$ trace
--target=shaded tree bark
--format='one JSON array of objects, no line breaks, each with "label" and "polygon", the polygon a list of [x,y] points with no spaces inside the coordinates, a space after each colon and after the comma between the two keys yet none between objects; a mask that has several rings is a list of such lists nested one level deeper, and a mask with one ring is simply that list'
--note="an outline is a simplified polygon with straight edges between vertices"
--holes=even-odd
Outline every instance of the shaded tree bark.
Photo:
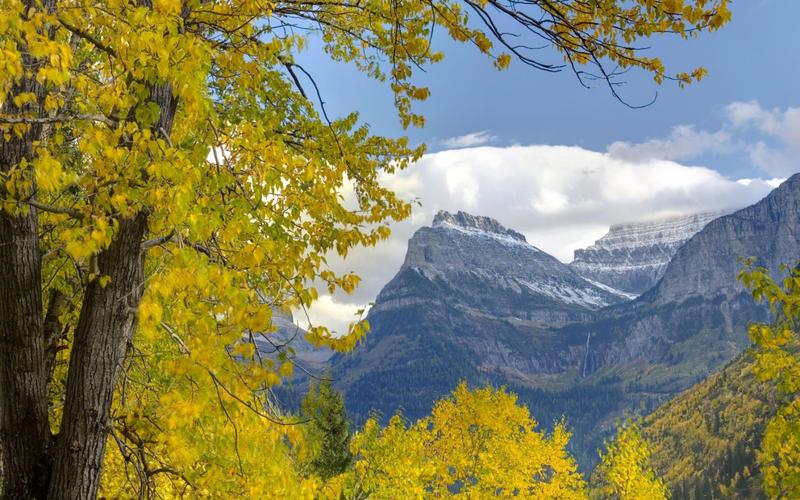
[{"label": "shaded tree bark", "polygon": [[2,441],[3,499],[40,497],[47,483],[46,472],[46,454],[50,439],[48,416],[47,376],[45,362],[45,344],[43,336],[39,246],[36,229],[37,219],[35,210],[28,210],[26,215],[16,216],[5,213],[0,214],[0,344],[0,437]]},{"label": "shaded tree bark", "polygon": [[[32,172],[28,171],[29,192],[12,192],[0,181],[0,200],[20,200],[14,211],[0,210],[0,466],[2,473],[0,497],[4,500],[38,498],[90,499],[97,497],[104,453],[110,425],[110,411],[119,374],[132,341],[144,285],[144,258],[141,245],[147,230],[148,212],[144,207],[135,215],[118,219],[118,229],[112,243],[96,256],[98,273],[111,279],[104,287],[97,279],[88,284],[83,295],[70,355],[63,415],[59,435],[54,438],[50,432],[48,418],[49,383],[52,376],[59,339],[63,331],[57,317],[69,301],[57,291],[51,292],[46,313],[43,309],[39,224],[35,200],[36,190]],[[35,80],[39,63],[21,48],[27,73],[10,91],[10,97],[25,92],[35,93],[38,100],[16,108],[12,98],[3,98],[0,113],[10,116],[45,117],[44,106],[45,88]],[[41,123],[33,123],[22,137],[0,135],[0,172],[8,173],[23,161],[33,159],[36,141],[46,141],[48,132]],[[152,129],[153,135],[161,135],[168,143],[177,104],[170,84],[151,85],[149,100],[161,108],[159,119]],[[26,8],[53,11],[56,0],[25,0]],[[142,6],[151,7],[151,0],[140,0]]]},{"label": "shaded tree bark", "polygon": [[[43,319],[41,287],[41,261],[36,210],[21,202],[13,212],[0,209],[0,429],[3,499],[42,498],[47,487],[48,463],[47,456],[51,441],[48,418],[48,377],[45,356],[46,343],[43,332]],[[34,78],[41,61],[34,58],[21,46],[25,68],[31,73],[18,81],[11,90],[11,96],[28,91],[37,96],[36,101],[19,107],[14,104],[13,99],[3,99],[1,114],[43,116],[44,87]],[[0,172],[8,173],[22,161],[32,159],[34,152],[34,142],[44,140],[44,126],[33,124],[20,136],[12,134],[6,138],[0,133]],[[51,0],[40,2],[29,0],[24,2],[27,9],[53,10],[55,2]],[[22,193],[21,199],[34,199],[36,187],[31,177],[29,191]],[[4,183],[0,183],[0,198],[7,200],[9,193]]]},{"label": "shaded tree bark", "polygon": [[65,310],[69,304],[68,298],[59,290],[53,289],[50,293],[47,309],[44,319],[43,330],[45,345],[45,365],[46,377],[48,388],[52,379],[55,363],[57,353],[60,348],[59,341],[66,337],[66,331],[64,327],[60,322],[59,317]]},{"label": "shaded tree bark", "polygon": [[121,221],[117,238],[97,257],[100,274],[112,278],[105,288],[96,280],[90,283],[86,290],[74,337],[69,368],[64,411],[53,460],[53,469],[48,498],[90,499],[96,497],[107,436],[110,426],[109,415],[117,379],[135,328],[137,307],[142,294],[143,280],[143,258],[140,247],[146,227],[147,216],[141,211],[136,217]]},{"label": "shaded tree bark", "polygon": [[[59,499],[64,498],[89,499],[97,497],[106,442],[111,426],[110,411],[118,377],[133,338],[137,317],[137,311],[144,289],[144,257],[142,246],[147,227],[148,211],[143,210],[133,217],[121,220],[118,232],[110,246],[98,255],[97,262],[100,275],[110,277],[110,281],[104,288],[97,280],[90,283],[85,293],[74,337],[67,380],[66,397],[61,429],[56,441],[48,498]],[[149,98],[161,108],[160,118],[153,128],[153,133],[168,136],[177,106],[177,99],[173,97],[171,85],[153,85]]]},{"label": "shaded tree bark", "polygon": [[[109,416],[117,380],[135,329],[138,304],[143,292],[144,261],[141,246],[147,228],[147,210],[142,210],[133,217],[120,220],[115,240],[97,256],[97,266],[101,275],[111,279],[104,288],[96,280],[88,284],[82,302],[71,353],[61,430],[54,442],[48,424],[48,389],[61,329],[57,316],[66,304],[66,298],[58,292],[51,293],[47,313],[43,311],[38,219],[36,210],[21,202],[22,209],[12,213],[0,210],[0,428],[3,499],[52,498],[95,498],[98,490],[106,441],[110,425]],[[6,173],[23,160],[32,159],[34,141],[43,139],[42,125],[33,125],[25,136],[0,141],[0,169]],[[177,104],[169,84],[151,87],[151,100],[161,106],[162,114],[154,129],[155,134],[169,134]],[[34,92],[43,100],[44,90],[32,79],[23,79],[13,93]],[[34,110],[13,108],[12,99],[6,99],[1,113],[11,115],[41,111],[41,102]],[[0,190],[3,199],[11,198],[3,185]],[[32,187],[27,199],[33,200],[36,189]]]}]

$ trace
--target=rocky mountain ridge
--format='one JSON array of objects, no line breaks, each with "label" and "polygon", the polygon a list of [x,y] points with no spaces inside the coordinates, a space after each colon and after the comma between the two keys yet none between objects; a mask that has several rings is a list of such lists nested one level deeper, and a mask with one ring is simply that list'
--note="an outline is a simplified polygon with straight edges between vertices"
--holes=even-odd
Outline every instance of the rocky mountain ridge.
[{"label": "rocky mountain ridge", "polygon": [[[605,285],[586,280],[556,258],[527,243],[524,236],[503,226],[494,219],[469,215],[463,212],[452,213],[441,211],[435,216],[432,226],[420,228],[409,241],[405,260],[398,274],[380,293],[375,304],[376,312],[406,307],[415,300],[442,301],[448,305],[477,310],[497,316],[533,321],[546,321],[557,324],[586,317],[586,312],[631,299],[628,295]],[[405,283],[427,281],[423,291],[417,286],[408,288]],[[448,292],[432,294],[434,290]]]},{"label": "rocky mountain ridge", "polygon": [[441,227],[445,227],[463,231],[467,233],[488,235],[490,237],[499,237],[501,240],[509,238],[518,242],[527,243],[525,236],[511,229],[504,228],[497,220],[483,216],[474,216],[462,211],[452,214],[444,210],[440,210],[434,217],[431,227],[436,228]]},{"label": "rocky mountain ridge", "polygon": [[638,295],[653,287],[662,276],[669,262],[681,246],[711,221],[725,214],[724,212],[710,212],[645,222],[612,225],[607,233],[592,245],[574,252],[574,259],[570,266],[582,276],[634,295]]}]

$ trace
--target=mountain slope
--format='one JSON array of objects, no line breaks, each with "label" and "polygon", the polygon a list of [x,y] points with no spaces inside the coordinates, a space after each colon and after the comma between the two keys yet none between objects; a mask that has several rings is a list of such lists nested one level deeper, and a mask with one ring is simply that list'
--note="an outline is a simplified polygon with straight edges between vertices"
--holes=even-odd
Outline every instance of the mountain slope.
[{"label": "mountain slope", "polygon": [[[800,256],[800,175],[795,175],[757,204],[712,221],[680,247],[657,284],[634,301],[627,301],[577,276],[577,272],[486,221],[442,214],[434,228],[423,228],[410,240],[407,262],[379,296],[369,315],[373,333],[350,355],[335,355],[332,361],[339,388],[344,391],[348,408],[359,417],[374,409],[390,414],[400,407],[412,419],[427,414],[434,399],[450,391],[461,378],[473,384],[504,384],[519,394],[539,420],[546,423],[565,414],[575,430],[572,450],[585,467],[597,458],[594,450],[624,410],[638,409],[646,413],[724,365],[747,345],[747,322],[767,319],[766,308],[755,303],[736,281],[740,256],[754,256],[774,272],[782,262],[792,262]],[[553,284],[558,293],[542,293],[543,284]],[[599,297],[596,302],[574,298]]]},{"label": "mountain slope", "polygon": [[764,498],[756,459],[756,454],[766,422],[777,410],[777,399],[773,385],[755,382],[753,372],[754,362],[749,352],[745,352],[724,368],[667,403],[645,419],[643,430],[653,449],[652,462],[659,476],[664,478],[672,491],[674,499],[737,498]]},{"label": "mountain slope", "polygon": [[654,286],[662,276],[669,262],[681,246],[710,222],[724,214],[713,212],[639,223],[613,225],[605,235],[587,248],[575,250],[574,259],[570,266],[584,277],[635,295],[639,295]]},{"label": "mountain slope", "polygon": [[757,257],[760,264],[777,273],[780,264],[793,264],[800,256],[798,245],[800,222],[800,174],[795,174],[758,203],[712,221],[703,230],[681,247],[667,267],[662,281],[656,289],[654,301],[662,303],[684,299],[687,295],[735,295],[741,291],[741,286],[730,278],[736,276],[741,266],[738,262],[739,257]]},{"label": "mountain slope", "polygon": [[[399,272],[398,277],[408,272],[416,273],[436,287],[445,288],[456,295],[447,296],[447,302],[475,308],[498,317],[513,317],[551,321],[569,320],[569,313],[554,318],[552,312],[584,311],[627,300],[626,294],[586,280],[554,257],[527,243],[523,235],[505,228],[493,219],[471,215],[461,212],[454,214],[442,211],[435,216],[432,226],[419,229],[410,240],[405,261]],[[381,307],[390,307],[392,301],[406,293],[390,283],[382,291],[376,303]]]},{"label": "mountain slope", "polygon": [[[595,366],[633,362],[644,359],[650,362],[677,364],[669,358],[679,346],[694,341],[697,334],[704,331],[717,332],[723,342],[705,346],[724,348],[727,342],[734,342],[739,350],[747,345],[746,328],[748,322],[766,320],[766,307],[754,305],[750,296],[736,280],[743,257],[754,257],[775,276],[779,276],[781,263],[791,264],[800,258],[800,173],[787,180],[762,200],[753,205],[713,220],[681,247],[670,262],[657,285],[633,301],[621,306],[608,308],[596,322],[583,325],[573,333],[581,337],[592,331],[603,332],[606,350],[596,352]],[[727,355],[723,362],[733,357],[734,352]]]},{"label": "mountain slope", "polygon": [[[590,318],[599,307],[628,300],[624,294],[585,280],[563,263],[526,242],[522,235],[506,229],[492,219],[460,213],[439,212],[431,227],[420,228],[410,241],[406,258],[398,274],[383,288],[368,316],[372,331],[352,355],[337,355],[333,361],[340,388],[344,388],[349,409],[362,417],[374,408],[389,414],[402,407],[408,417],[416,418],[428,413],[434,400],[450,391],[463,378],[475,383],[504,382],[519,373],[558,373],[582,359],[582,348],[564,355],[570,348],[543,329],[543,325],[562,325]],[[539,352],[540,356],[530,357],[529,352]]]}]

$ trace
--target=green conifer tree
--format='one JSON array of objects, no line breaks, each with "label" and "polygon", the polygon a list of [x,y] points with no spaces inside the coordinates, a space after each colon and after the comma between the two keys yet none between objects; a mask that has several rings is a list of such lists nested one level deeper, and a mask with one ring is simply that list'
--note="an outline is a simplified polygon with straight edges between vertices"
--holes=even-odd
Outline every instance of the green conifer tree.
[{"label": "green conifer tree", "polygon": [[303,416],[308,419],[307,430],[311,442],[315,445],[308,462],[308,468],[309,472],[326,480],[343,472],[348,468],[352,461],[352,455],[349,448],[351,437],[350,426],[342,395],[333,386],[330,380],[326,378],[317,383],[312,383],[307,394],[302,403],[301,410]]}]

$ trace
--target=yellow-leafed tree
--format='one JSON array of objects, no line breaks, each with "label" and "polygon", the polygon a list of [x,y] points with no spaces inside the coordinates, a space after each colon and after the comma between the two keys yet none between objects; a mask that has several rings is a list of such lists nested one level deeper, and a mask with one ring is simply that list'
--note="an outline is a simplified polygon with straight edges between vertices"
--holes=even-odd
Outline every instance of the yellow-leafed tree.
[{"label": "yellow-leafed tree", "polygon": [[471,390],[462,382],[450,396],[436,402],[431,415],[408,426],[399,415],[392,418],[386,428],[380,428],[376,420],[369,420],[362,431],[354,437],[352,448],[356,461],[353,471],[340,478],[350,498],[396,499],[400,494],[407,498],[462,496],[470,498],[505,497],[538,498],[586,498],[586,486],[574,460],[566,450],[570,435],[563,424],[557,424],[550,434],[536,429],[537,424],[525,406],[517,405],[517,396],[502,389],[486,388]]},{"label": "yellow-leafed tree", "polygon": [[624,500],[650,499],[655,500],[669,498],[669,491],[664,481],[657,476],[650,462],[651,450],[649,445],[642,435],[639,424],[631,420],[627,420],[618,427],[616,436],[610,441],[606,443],[606,450],[601,455],[601,462],[594,473],[594,479],[597,483],[597,488],[592,492],[599,494],[599,498],[613,498]]},{"label": "yellow-leafed tree", "polygon": [[[269,404],[268,389],[292,372],[291,352],[278,344],[275,355],[263,360],[255,346],[255,335],[270,335],[273,309],[306,307],[318,297],[313,282],[350,292],[359,278],[328,269],[325,256],[372,244],[389,235],[388,222],[409,216],[410,206],[383,186],[380,180],[415,161],[424,150],[410,147],[407,140],[374,136],[355,114],[329,118],[311,69],[299,65],[295,55],[315,36],[332,60],[351,64],[391,88],[402,125],[423,125],[410,104],[428,97],[427,89],[414,84],[414,71],[444,57],[432,44],[435,26],[455,40],[474,45],[503,69],[513,59],[548,72],[567,67],[613,85],[619,70],[635,68],[681,84],[702,78],[703,69],[668,74],[660,60],[640,51],[636,42],[658,33],[686,38],[721,26],[729,20],[728,0],[478,1],[465,0],[263,1],[245,0],[0,0],[0,423],[3,498],[95,498],[105,462],[104,492],[115,496],[189,494],[215,496],[314,495],[319,485],[293,471],[290,448],[302,446],[301,434]],[[309,330],[309,340],[343,350],[353,345],[369,328],[355,322],[348,336],[334,339],[322,325]],[[533,48],[544,37],[558,54],[551,61]],[[511,26],[537,42],[526,43],[508,34]]]},{"label": "yellow-leafed tree", "polygon": [[800,266],[782,268],[783,279],[777,282],[765,268],[755,266],[754,260],[747,260],[739,278],[751,292],[756,302],[767,301],[775,317],[773,324],[754,324],[750,326],[749,335],[754,345],[753,352],[756,362],[755,374],[757,380],[770,382],[776,384],[781,404],[776,414],[767,422],[758,456],[758,460],[763,478],[764,491],[770,498],[794,498],[800,496],[800,357],[798,353],[800,342]]}]

